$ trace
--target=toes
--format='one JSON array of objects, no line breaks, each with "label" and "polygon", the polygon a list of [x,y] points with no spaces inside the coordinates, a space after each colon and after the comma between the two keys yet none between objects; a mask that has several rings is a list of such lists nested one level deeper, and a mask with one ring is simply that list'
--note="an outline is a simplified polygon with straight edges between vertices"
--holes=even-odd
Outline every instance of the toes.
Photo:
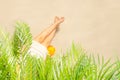
[{"label": "toes", "polygon": [[62,23],[64,21],[64,17],[61,17],[58,21],[58,23]]},{"label": "toes", "polygon": [[61,17],[61,19],[64,19],[64,17]]},{"label": "toes", "polygon": [[54,19],[54,24],[57,25],[58,25],[64,21],[64,17],[59,18],[59,17],[56,16]]}]

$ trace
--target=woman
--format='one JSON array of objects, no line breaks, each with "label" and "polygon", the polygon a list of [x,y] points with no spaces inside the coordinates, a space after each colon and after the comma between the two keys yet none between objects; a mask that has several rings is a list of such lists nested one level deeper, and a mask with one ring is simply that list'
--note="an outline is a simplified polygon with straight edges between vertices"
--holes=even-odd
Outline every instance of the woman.
[{"label": "woman", "polygon": [[53,39],[57,31],[57,29],[58,29],[60,24],[64,21],[64,17],[58,18],[60,17],[55,17],[54,19],[54,23],[49,27],[42,32],[37,36],[35,37],[33,41],[30,49],[29,50],[31,55],[34,55],[38,57],[39,59],[39,57],[43,57],[45,59],[48,52],[47,47],[48,49],[48,47],[51,43],[51,42]]}]

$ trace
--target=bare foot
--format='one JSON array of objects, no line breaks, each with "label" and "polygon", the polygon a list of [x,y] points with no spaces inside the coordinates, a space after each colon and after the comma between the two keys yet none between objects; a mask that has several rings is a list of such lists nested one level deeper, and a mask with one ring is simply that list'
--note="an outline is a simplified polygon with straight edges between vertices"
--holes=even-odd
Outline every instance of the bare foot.
[{"label": "bare foot", "polygon": [[[55,15],[54,22],[55,24],[60,18],[56,16]],[[56,26],[58,26],[55,31],[58,32],[59,30],[59,25]]]},{"label": "bare foot", "polygon": [[59,17],[56,16],[54,19],[54,24],[58,26],[60,26],[58,25],[64,21],[64,17],[59,18]]}]

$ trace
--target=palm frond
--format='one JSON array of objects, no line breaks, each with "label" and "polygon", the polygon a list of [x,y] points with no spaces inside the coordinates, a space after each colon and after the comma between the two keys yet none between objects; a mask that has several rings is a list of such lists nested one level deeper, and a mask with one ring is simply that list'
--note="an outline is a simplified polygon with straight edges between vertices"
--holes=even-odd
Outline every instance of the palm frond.
[{"label": "palm frond", "polygon": [[14,55],[18,56],[22,54],[23,55],[25,55],[25,52],[26,54],[32,42],[32,35],[31,35],[29,26],[25,23],[23,22],[17,22],[15,26],[15,30],[13,38],[13,47]]},{"label": "palm frond", "polygon": [[69,50],[68,49],[64,55],[56,55],[53,57],[47,56],[46,60],[44,60],[35,56],[31,56],[28,52],[28,48],[29,49],[32,42],[32,35],[31,35],[29,26],[26,23],[22,22],[17,22],[15,26],[15,31],[13,37],[12,37],[7,33],[0,29],[0,80],[120,80],[120,63],[119,58],[117,61],[113,62],[111,62],[109,58],[106,62],[106,59],[105,61],[103,56],[102,58],[98,55],[97,57],[93,55],[92,56],[87,54],[87,53],[78,43],[77,45],[73,43],[72,44],[71,48]]}]

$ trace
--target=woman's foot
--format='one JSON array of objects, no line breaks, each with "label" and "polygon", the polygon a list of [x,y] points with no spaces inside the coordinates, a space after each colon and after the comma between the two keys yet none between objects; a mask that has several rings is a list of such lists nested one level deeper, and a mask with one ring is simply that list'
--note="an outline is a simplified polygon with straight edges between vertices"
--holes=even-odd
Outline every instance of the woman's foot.
[{"label": "woman's foot", "polygon": [[57,24],[56,32],[60,31],[59,30],[59,24],[63,22],[64,21],[64,17],[58,18],[60,17],[55,16],[54,20],[54,24],[59,22],[58,26]]},{"label": "woman's foot", "polygon": [[64,17],[59,18],[59,17],[56,16],[54,19],[54,24],[58,26],[60,26],[58,25],[64,21]]}]

